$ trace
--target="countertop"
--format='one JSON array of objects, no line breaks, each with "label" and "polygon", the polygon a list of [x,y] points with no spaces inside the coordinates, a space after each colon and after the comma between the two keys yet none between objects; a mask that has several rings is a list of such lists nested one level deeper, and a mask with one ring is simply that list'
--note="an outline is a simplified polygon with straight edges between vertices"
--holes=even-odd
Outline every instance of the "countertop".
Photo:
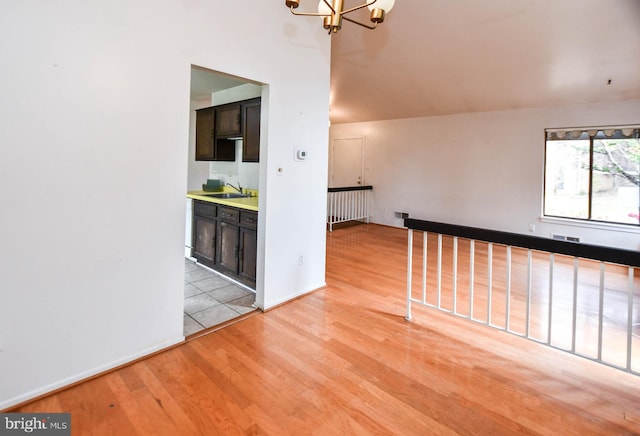
[{"label": "countertop", "polygon": [[224,205],[255,211],[258,211],[258,196],[224,199],[204,196],[204,194],[211,194],[211,192],[201,191],[189,191],[187,194],[187,198]]}]

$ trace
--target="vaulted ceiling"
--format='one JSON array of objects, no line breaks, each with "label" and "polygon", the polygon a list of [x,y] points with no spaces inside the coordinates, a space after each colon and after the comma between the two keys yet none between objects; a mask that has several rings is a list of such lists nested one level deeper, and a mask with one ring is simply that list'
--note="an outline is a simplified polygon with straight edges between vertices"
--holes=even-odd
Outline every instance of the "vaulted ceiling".
[{"label": "vaulted ceiling", "polygon": [[[395,7],[376,30],[368,30],[345,21],[339,33],[327,37],[332,39],[331,80],[331,123],[341,123],[532,107],[539,107],[640,98],[640,0],[396,0]],[[366,22],[368,18],[364,8],[363,15],[350,14]],[[346,7],[355,6],[360,0],[346,0]],[[301,7],[310,8],[312,0],[302,0]]]}]

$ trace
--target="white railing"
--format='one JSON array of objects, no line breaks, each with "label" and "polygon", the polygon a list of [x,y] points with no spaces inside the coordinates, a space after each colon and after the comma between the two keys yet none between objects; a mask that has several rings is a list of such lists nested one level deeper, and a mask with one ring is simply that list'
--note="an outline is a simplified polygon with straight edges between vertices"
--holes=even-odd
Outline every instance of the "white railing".
[{"label": "white railing", "polygon": [[[405,219],[405,225],[408,229],[407,304],[406,320],[412,320],[412,304],[418,304],[440,310],[592,360],[640,375],[640,273],[640,252],[568,242],[536,237],[412,219]],[[414,264],[422,271],[414,273]]]},{"label": "white railing", "polygon": [[335,224],[350,221],[364,221],[369,223],[370,215],[369,209],[370,205],[370,193],[373,186],[358,186],[354,187],[349,187],[329,188],[327,199],[327,222],[330,232]]}]

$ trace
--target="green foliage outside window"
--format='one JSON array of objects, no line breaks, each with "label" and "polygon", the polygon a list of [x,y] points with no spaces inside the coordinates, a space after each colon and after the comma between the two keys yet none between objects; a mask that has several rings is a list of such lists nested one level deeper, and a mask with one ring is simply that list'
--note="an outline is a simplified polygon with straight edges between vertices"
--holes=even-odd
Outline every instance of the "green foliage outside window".
[{"label": "green foliage outside window", "polygon": [[549,216],[624,224],[640,225],[640,141],[637,128],[631,130],[630,135],[620,130],[594,130],[588,131],[583,129],[575,134],[567,133],[563,135],[547,134],[545,164],[544,215]]}]

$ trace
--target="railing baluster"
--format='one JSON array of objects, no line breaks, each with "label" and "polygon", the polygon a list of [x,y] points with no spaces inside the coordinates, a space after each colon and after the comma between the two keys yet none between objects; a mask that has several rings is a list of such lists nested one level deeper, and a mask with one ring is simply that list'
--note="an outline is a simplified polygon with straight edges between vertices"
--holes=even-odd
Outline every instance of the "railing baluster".
[{"label": "railing baluster", "polygon": [[331,191],[329,194],[329,231],[333,233],[333,227],[334,213],[333,209],[334,209],[335,196]]},{"label": "railing baluster", "polygon": [[554,262],[555,258],[553,253],[551,253],[549,261],[549,277],[548,300],[548,314],[547,337],[547,345],[551,344],[552,333],[552,329],[553,299],[553,280]]},{"label": "railing baluster", "polygon": [[475,262],[474,258],[475,256],[475,242],[472,238],[470,241],[470,255],[469,253],[470,261],[470,266],[469,264],[470,272],[470,282],[469,295],[470,293],[469,300],[469,318],[473,320],[474,290],[474,276]]},{"label": "railing baluster", "polygon": [[413,230],[409,228],[408,232],[407,265],[407,303],[405,319],[409,321],[412,319],[411,309],[412,291],[412,273],[413,251]]},{"label": "railing baluster", "polygon": [[453,301],[453,313],[457,315],[457,272],[458,242],[458,238],[454,236],[453,241],[453,281],[452,285]]},{"label": "railing baluster", "polygon": [[632,360],[632,347],[633,325],[633,311],[634,289],[634,267],[628,267],[628,298],[627,305],[628,303],[627,312],[627,345],[626,366],[627,370],[631,370]]},{"label": "railing baluster", "polygon": [[350,211],[349,216],[350,218],[354,218],[358,216],[358,205],[359,197],[357,192],[349,192],[350,201],[349,202],[351,206],[350,207]]},{"label": "railing baluster", "polygon": [[368,223],[370,222],[370,218],[371,216],[369,212],[370,208],[370,192],[368,191],[367,190],[365,194],[366,204],[366,222]]},{"label": "railing baluster", "polygon": [[599,296],[599,304],[598,327],[598,350],[597,357],[600,362],[602,359],[603,331],[604,311],[604,294],[605,272],[605,263],[600,261],[600,273]]},{"label": "railing baluster", "polygon": [[348,193],[346,192],[342,192],[341,195],[341,210],[340,219],[341,221],[345,219],[346,219],[347,213],[347,197]]},{"label": "railing baluster", "polygon": [[527,278],[526,301],[525,329],[525,336],[529,338],[530,328],[530,319],[531,305],[532,269],[533,264],[532,259],[533,255],[531,250],[527,250]]},{"label": "railing baluster", "polygon": [[506,292],[505,313],[506,317],[505,322],[505,330],[510,332],[510,307],[511,285],[511,246],[507,246],[506,257]]},{"label": "railing baluster", "polygon": [[493,244],[489,243],[487,248],[488,266],[488,287],[487,310],[487,324],[492,325],[491,315],[492,299],[492,268],[493,248]]},{"label": "railing baluster", "polygon": [[437,264],[437,307],[441,309],[441,287],[442,265],[442,235],[438,233],[438,241]]},{"label": "railing baluster", "polygon": [[577,318],[577,309],[578,287],[578,280],[579,260],[576,256],[574,259],[573,278],[573,290],[572,313],[572,342],[571,349],[572,353],[575,353],[576,345]]},{"label": "railing baluster", "polygon": [[351,217],[355,216],[354,203],[354,193],[352,192],[348,192],[347,194],[348,200],[347,204],[348,206],[349,212],[347,216],[350,217]]},{"label": "railing baluster", "polygon": [[422,259],[423,257],[422,272],[423,270],[422,279],[422,301],[424,305],[426,302],[426,298],[427,276],[427,271],[428,265],[427,261],[428,257],[427,247],[428,239],[428,233],[423,231],[423,254]]}]

